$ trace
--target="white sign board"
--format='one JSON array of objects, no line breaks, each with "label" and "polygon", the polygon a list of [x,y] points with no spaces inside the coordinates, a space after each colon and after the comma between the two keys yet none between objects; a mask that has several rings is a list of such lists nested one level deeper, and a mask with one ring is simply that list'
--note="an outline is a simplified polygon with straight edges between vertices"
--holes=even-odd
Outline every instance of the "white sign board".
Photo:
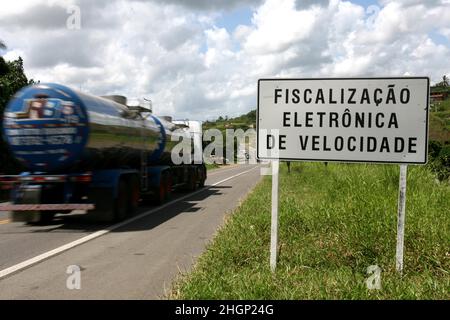
[{"label": "white sign board", "polygon": [[429,77],[405,77],[403,78],[340,78],[318,79],[262,79],[258,80],[257,137],[257,156],[261,159],[361,162],[425,164],[427,160],[429,91]]}]

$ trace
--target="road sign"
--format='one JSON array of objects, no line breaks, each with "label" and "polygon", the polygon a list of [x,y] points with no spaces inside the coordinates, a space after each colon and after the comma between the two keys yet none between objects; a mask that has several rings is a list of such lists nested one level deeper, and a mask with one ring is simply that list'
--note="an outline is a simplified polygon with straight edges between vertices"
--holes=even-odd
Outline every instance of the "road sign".
[{"label": "road sign", "polygon": [[403,77],[401,78],[343,78],[315,79],[262,79],[258,81],[257,154],[260,159],[328,161],[397,163],[410,164],[424,164],[427,160],[429,91],[429,77]]}]

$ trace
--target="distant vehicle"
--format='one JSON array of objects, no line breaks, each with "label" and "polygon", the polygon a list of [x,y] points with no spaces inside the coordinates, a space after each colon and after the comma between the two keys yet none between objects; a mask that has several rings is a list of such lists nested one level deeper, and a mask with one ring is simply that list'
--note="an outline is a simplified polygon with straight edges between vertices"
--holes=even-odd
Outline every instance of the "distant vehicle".
[{"label": "distant vehicle", "polygon": [[211,155],[208,157],[208,161],[213,163],[220,164],[229,164],[230,162],[228,158],[222,157],[218,157],[215,155]]},{"label": "distant vehicle", "polygon": [[191,162],[177,165],[172,162],[171,152],[176,143],[171,140],[172,135],[198,142],[196,135],[201,134],[201,122],[189,121],[196,127],[194,135],[187,125],[179,125],[152,114],[150,109],[142,106],[127,107],[125,96],[98,97],[79,92],[59,84],[39,84],[26,87],[16,93],[5,110],[3,128],[4,138],[16,158],[24,164],[28,171],[15,175],[0,175],[0,187],[10,189],[10,204],[0,205],[0,211],[11,211],[12,221],[39,222],[50,222],[56,213],[68,213],[75,209],[88,210],[88,215],[97,221],[119,221],[134,213],[140,200],[150,199],[157,203],[166,201],[174,189],[194,190],[204,186],[207,174],[204,162],[194,163],[193,151],[190,155]]}]

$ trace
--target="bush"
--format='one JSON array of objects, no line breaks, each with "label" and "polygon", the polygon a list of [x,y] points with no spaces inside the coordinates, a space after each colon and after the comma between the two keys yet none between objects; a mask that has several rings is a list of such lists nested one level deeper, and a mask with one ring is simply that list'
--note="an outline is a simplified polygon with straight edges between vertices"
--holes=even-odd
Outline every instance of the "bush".
[{"label": "bush", "polygon": [[429,162],[428,164],[435,173],[438,179],[442,181],[450,179],[450,144],[446,143],[442,144],[441,142],[432,140],[429,143]]},{"label": "bush", "polygon": [[[15,93],[24,86],[35,83],[33,80],[28,80],[24,72],[23,65],[23,61],[20,57],[16,60],[12,61],[6,61],[0,56],[0,66],[0,132],[2,131],[3,113],[8,102]],[[22,167],[19,163],[11,154],[0,133],[0,174],[16,174],[24,169]]]}]

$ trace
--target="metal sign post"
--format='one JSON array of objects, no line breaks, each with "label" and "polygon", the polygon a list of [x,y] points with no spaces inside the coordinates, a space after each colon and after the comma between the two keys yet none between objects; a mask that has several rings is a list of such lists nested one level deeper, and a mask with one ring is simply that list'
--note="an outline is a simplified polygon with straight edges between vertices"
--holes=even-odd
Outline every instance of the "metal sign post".
[{"label": "metal sign post", "polygon": [[405,220],[406,193],[407,171],[407,165],[405,164],[400,165],[399,190],[398,207],[397,230],[396,260],[396,271],[402,274],[403,268],[403,262],[404,242]]},{"label": "metal sign post", "polygon": [[271,272],[275,272],[276,268],[277,259],[278,237],[278,193],[279,171],[279,160],[273,160],[271,164],[272,164],[272,195],[271,218],[271,240],[270,263]]}]

